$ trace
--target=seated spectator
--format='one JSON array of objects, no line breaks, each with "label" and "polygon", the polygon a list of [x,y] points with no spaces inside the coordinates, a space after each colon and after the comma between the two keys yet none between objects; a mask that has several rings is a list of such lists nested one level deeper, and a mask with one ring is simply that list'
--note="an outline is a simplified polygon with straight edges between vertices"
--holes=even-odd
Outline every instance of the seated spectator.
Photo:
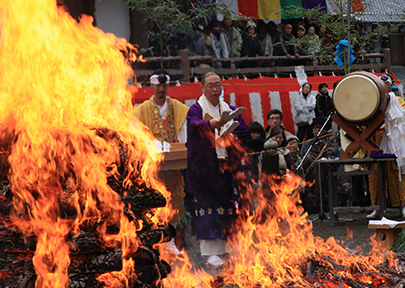
[{"label": "seated spectator", "polygon": [[249,140],[247,140],[246,144],[247,148],[251,151],[256,152],[263,150],[263,145],[265,141],[265,131],[263,127],[260,123],[256,122],[253,122],[248,124],[249,132],[249,136],[250,136]]},{"label": "seated spectator", "polygon": [[306,32],[306,30],[304,26],[299,26],[297,29],[297,33],[296,44],[298,51],[299,55],[306,55],[307,47],[307,39],[305,38]]},{"label": "seated spectator", "polygon": [[297,32],[299,25],[300,27],[298,19],[292,19],[290,23],[291,27],[292,25],[292,30],[291,34],[295,37],[297,37]]},{"label": "seated spectator", "polygon": [[332,54],[334,54],[334,48],[330,37],[326,32],[326,27],[325,25],[321,25],[319,29],[319,33],[318,36],[321,42],[321,44],[326,51],[328,51]]},{"label": "seated spectator", "polygon": [[[313,162],[318,158],[322,157],[333,158],[340,157],[343,152],[342,148],[337,143],[337,141],[333,141],[329,142],[329,139],[325,137],[321,137],[316,142],[312,143],[314,141],[309,141],[303,144],[299,156],[304,157],[307,151],[311,149],[305,158],[303,164],[303,168],[306,174],[305,180],[310,183],[314,182],[314,185],[305,188],[305,192],[302,196],[303,208],[310,214],[319,212],[320,206],[319,181],[318,169],[314,166]],[[322,205],[323,203],[323,211],[328,212],[328,184],[326,175],[322,175],[321,180],[321,186],[323,194]],[[314,136],[318,134],[324,122],[322,118],[314,118],[312,125],[312,133]],[[324,129],[319,136],[324,136],[326,132]],[[318,155],[322,152],[323,149],[322,155]]]},{"label": "seated spectator", "polygon": [[373,41],[376,41],[376,39],[372,39],[375,37],[369,37],[367,32],[362,28],[364,28],[364,24],[361,20],[357,21],[355,25],[355,29],[352,33],[351,35],[352,39],[351,39],[354,52],[354,56],[356,59],[356,63],[363,64],[365,64],[370,63],[370,59],[364,57],[365,54],[370,53],[374,50],[374,46]]},{"label": "seated spectator", "polygon": [[[299,56],[300,55],[307,55],[308,47],[308,39],[306,36],[306,30],[304,26],[299,26],[297,29],[297,37],[294,38],[294,41],[298,51]],[[301,60],[295,61],[294,65],[298,66],[301,65],[310,65],[310,63],[306,63],[310,61],[308,60],[303,59]]]},{"label": "seated spectator", "polygon": [[153,20],[148,19],[147,22],[148,32],[147,36],[149,47],[151,51],[151,56],[167,56],[167,52],[164,48],[164,50],[162,53],[158,37],[157,36],[159,32],[158,29]]},{"label": "seated spectator", "polygon": [[311,127],[312,121],[315,117],[316,100],[315,96],[311,94],[312,85],[308,83],[304,83],[299,91],[299,95],[295,98],[294,103],[294,107],[296,111],[296,115],[294,121],[298,128],[297,135],[301,143],[305,139],[311,139],[313,136]]},{"label": "seated spectator", "polygon": [[205,45],[204,40],[201,34],[202,32],[201,26],[198,25],[194,27],[193,33],[191,36],[192,44],[189,48],[191,51],[192,56],[205,56],[209,53],[208,52]]},{"label": "seated spectator", "polygon": [[281,111],[277,109],[273,109],[269,111],[267,115],[267,122],[269,126],[266,129],[266,139],[269,139],[270,137],[271,130],[277,127],[281,127],[284,131],[284,133],[286,136],[291,135],[293,134],[289,132],[285,130],[285,129],[282,125],[283,116]]},{"label": "seated spectator", "polygon": [[[256,30],[256,26],[253,22],[249,21],[248,22],[246,26],[245,33],[242,38],[243,39],[241,56],[244,57],[251,57],[262,56],[262,52],[260,43],[257,37]],[[257,65],[257,61],[246,61],[242,62],[241,67],[256,67]]]},{"label": "seated spectator", "polygon": [[261,22],[258,22],[258,26],[257,37],[261,46],[261,50],[263,55],[266,56],[272,56],[273,54],[273,48],[272,39],[270,35],[266,30],[266,26],[264,22],[263,21],[259,21]]},{"label": "seated spectator", "polygon": [[[192,56],[204,56],[208,55],[208,52],[205,45],[204,40],[201,34],[202,32],[202,26],[198,25],[194,28],[194,31],[190,34],[191,42],[189,46],[189,55]],[[194,67],[201,65],[203,66],[207,66],[207,64],[200,64],[195,61],[194,63],[190,63],[191,66]]]},{"label": "seated spectator", "polygon": [[293,135],[290,135],[286,136],[286,148],[289,152],[290,153],[285,153],[285,158],[286,164],[288,169],[296,174],[302,178],[304,177],[304,172],[302,164],[301,167],[296,171],[295,171],[300,164],[302,159],[299,153],[298,142],[299,141],[298,137],[297,137]]},{"label": "seated spectator", "polygon": [[205,46],[208,53],[208,55],[212,55],[211,40],[210,34],[206,25],[203,24],[205,23],[204,21],[200,21],[198,25],[199,29],[200,27],[202,37],[204,41]]},{"label": "seated spectator", "polygon": [[312,27],[309,27],[307,35],[306,34],[308,48],[307,53],[308,55],[315,56],[319,54],[321,47],[321,41],[320,41],[318,36],[315,34],[315,30],[314,26],[310,26]]},{"label": "seated spectator", "polygon": [[[321,83],[318,87],[318,93],[316,96],[316,102],[315,113],[316,117],[319,117],[325,120],[326,120],[329,115],[334,108],[332,99],[329,95],[328,91],[328,87],[326,83]],[[327,126],[326,130],[329,130],[331,127],[331,122],[333,121],[330,121]]]},{"label": "seated spectator", "polygon": [[242,44],[242,36],[239,28],[233,26],[233,21],[230,17],[224,16],[223,25],[223,30],[226,36],[225,38],[229,54],[229,58],[237,58],[241,56]]},{"label": "seated spectator", "polygon": [[[272,41],[273,47],[279,41],[281,33],[278,29],[276,23],[272,21],[269,21],[266,25],[266,29],[270,36]],[[273,54],[274,56],[274,53]]]},{"label": "seated spectator", "polygon": [[272,130],[270,134],[270,139],[276,142],[277,142],[278,146],[277,150],[278,158],[278,173],[276,174],[281,175],[281,176],[285,174],[287,167],[286,161],[285,160],[284,155],[286,152],[285,144],[286,140],[285,133],[284,135],[284,131],[281,127],[277,127],[273,129]]},{"label": "seated spectator", "polygon": [[[250,136],[246,143],[246,146],[250,152],[259,152],[263,150],[263,146],[265,141],[265,131],[263,127],[260,123],[256,122],[248,123],[249,133]],[[260,177],[262,154],[255,154],[253,153],[249,155],[249,162],[247,165],[247,169],[250,173],[253,183],[257,183]]]},{"label": "seated spectator", "polygon": [[[273,51],[274,56],[286,56],[289,60],[293,55],[297,58],[299,58],[298,50],[294,43],[293,39],[293,35],[291,34],[292,30],[292,26],[290,24],[286,24],[283,29],[284,31],[280,36],[279,40],[276,42],[279,42],[274,45],[274,53]],[[276,63],[277,66],[287,66],[291,65],[291,61],[284,61],[277,60]]]},{"label": "seated spectator", "polygon": [[[228,51],[224,34],[220,27],[219,23],[217,20],[213,20],[211,24],[211,28],[209,36],[210,36],[211,40],[211,47],[213,56],[217,58],[229,58],[229,54]],[[213,64],[213,68],[218,68],[222,67],[222,62],[217,62]]]}]

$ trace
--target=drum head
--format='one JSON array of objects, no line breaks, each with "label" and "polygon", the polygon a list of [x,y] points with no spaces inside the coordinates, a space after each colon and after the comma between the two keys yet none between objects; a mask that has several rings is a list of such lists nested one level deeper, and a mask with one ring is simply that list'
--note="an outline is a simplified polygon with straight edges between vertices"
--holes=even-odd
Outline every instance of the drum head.
[{"label": "drum head", "polygon": [[361,74],[354,74],[345,77],[339,82],[333,94],[333,103],[338,114],[347,121],[354,122],[362,122],[370,118],[375,114],[379,107],[381,99],[380,96],[380,90],[377,84],[371,78]]}]

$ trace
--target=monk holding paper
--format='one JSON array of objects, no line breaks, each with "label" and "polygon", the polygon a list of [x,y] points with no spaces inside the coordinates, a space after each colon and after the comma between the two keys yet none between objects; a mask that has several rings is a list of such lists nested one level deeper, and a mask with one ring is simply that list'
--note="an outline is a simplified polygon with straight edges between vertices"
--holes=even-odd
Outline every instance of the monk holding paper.
[{"label": "monk holding paper", "polygon": [[249,134],[249,130],[240,114],[246,109],[233,107],[224,102],[220,97],[222,93],[222,86],[221,79],[215,72],[209,72],[202,77],[202,94],[197,103],[190,107],[187,117],[187,146],[188,150],[186,190],[195,196],[195,213],[197,236],[200,241],[201,256],[208,256],[207,263],[213,266],[219,266],[226,263],[219,256],[230,252],[227,245],[227,239],[231,233],[230,229],[236,218],[236,211],[238,207],[238,192],[235,186],[234,176],[241,161],[242,150],[238,142],[246,140]]}]

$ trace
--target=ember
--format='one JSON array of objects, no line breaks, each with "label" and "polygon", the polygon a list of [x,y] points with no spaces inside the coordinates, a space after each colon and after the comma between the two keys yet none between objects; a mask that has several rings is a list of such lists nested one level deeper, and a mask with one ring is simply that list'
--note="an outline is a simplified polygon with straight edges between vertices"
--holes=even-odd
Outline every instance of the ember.
[{"label": "ember", "polygon": [[132,71],[119,50],[128,43],[110,34],[106,34],[92,26],[93,18],[83,16],[78,24],[65,10],[57,8],[55,0],[15,0],[0,2],[0,66],[5,67],[0,75],[0,217],[0,287],[157,287],[163,285],[167,287],[400,287],[405,283],[403,269],[399,264],[404,262],[404,255],[379,250],[377,246],[366,256],[357,251],[349,251],[338,245],[332,238],[325,242],[313,236],[311,226],[301,208],[297,190],[302,181],[293,174],[283,180],[267,179],[262,189],[256,190],[246,187],[249,201],[255,209],[252,213],[241,212],[238,234],[233,241],[235,252],[216,278],[202,271],[196,271],[187,255],[161,257],[158,243],[169,241],[174,234],[166,222],[173,212],[166,204],[168,193],[163,185],[156,179],[158,164],[162,157],[150,142],[150,135],[129,120],[132,108],[126,81]]}]

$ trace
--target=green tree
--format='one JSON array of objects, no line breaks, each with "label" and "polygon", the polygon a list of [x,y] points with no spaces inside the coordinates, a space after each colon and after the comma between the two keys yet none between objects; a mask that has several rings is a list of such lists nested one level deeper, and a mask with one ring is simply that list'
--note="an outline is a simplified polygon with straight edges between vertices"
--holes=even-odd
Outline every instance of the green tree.
[{"label": "green tree", "polygon": [[[351,0],[351,8],[348,16],[348,0],[332,0],[335,8],[335,15],[330,15],[326,10],[321,11],[322,6],[308,10],[300,7],[292,7],[287,11],[283,11],[284,14],[291,15],[291,18],[298,13],[302,13],[303,17],[308,19],[309,24],[317,27],[326,26],[326,32],[332,40],[333,45],[322,45],[317,55],[319,62],[326,65],[337,65],[334,60],[335,56],[331,57],[331,50],[335,51],[336,45],[342,40],[346,40],[350,39],[350,46],[354,51],[354,55],[358,62],[364,59],[364,55],[370,53],[374,52],[375,43],[379,41],[386,35],[403,24],[402,21],[404,20],[403,11],[398,11],[398,14],[386,15],[387,19],[391,20],[383,23],[373,23],[373,30],[366,34],[362,34],[355,30],[357,20],[364,14],[363,9],[358,8],[362,6],[365,9],[375,1],[356,0],[360,5],[354,5]],[[302,48],[306,54],[311,55],[310,48],[308,44],[308,37],[301,40],[294,39],[296,45],[302,45]],[[348,49],[344,49],[342,53],[344,56],[345,74],[349,68],[348,62],[346,57]],[[394,23],[391,19],[397,19]]]},{"label": "green tree", "polygon": [[145,23],[149,20],[154,22],[156,30],[148,31],[148,37],[150,37],[154,40],[157,39],[160,46],[161,66],[163,69],[163,64],[164,48],[168,42],[180,32],[187,32],[193,29],[193,27],[197,25],[199,20],[203,19],[207,22],[214,15],[218,13],[232,17],[234,19],[240,19],[240,16],[229,10],[227,6],[222,3],[211,1],[192,1],[194,2],[189,1],[190,7],[187,11],[182,11],[181,7],[173,0],[121,0],[129,5],[130,9],[138,12],[144,15],[143,23]]}]

